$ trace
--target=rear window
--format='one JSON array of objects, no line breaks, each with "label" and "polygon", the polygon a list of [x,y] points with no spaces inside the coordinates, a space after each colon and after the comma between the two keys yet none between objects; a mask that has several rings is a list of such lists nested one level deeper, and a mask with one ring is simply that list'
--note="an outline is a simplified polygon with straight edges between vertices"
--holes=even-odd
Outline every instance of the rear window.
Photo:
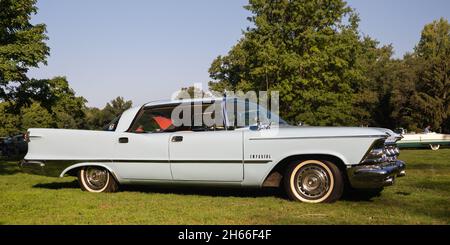
[{"label": "rear window", "polygon": [[120,120],[120,116],[117,116],[117,117],[113,119],[110,123],[104,126],[103,129],[105,131],[115,131],[117,127],[118,121]]}]

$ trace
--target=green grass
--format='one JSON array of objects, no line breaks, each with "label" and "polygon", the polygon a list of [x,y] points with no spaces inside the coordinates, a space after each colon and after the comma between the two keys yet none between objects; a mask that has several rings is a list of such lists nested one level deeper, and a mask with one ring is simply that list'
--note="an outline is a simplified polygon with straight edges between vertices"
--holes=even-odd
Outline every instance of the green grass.
[{"label": "green grass", "polygon": [[0,162],[0,224],[450,224],[450,148],[437,151],[425,150],[403,150],[400,158],[408,163],[406,177],[398,179],[395,186],[386,188],[381,196],[367,200],[359,197],[348,198],[332,204],[307,204],[288,201],[275,191],[269,190],[237,190],[190,188],[127,187],[118,193],[98,194],[83,192],[79,189],[75,178],[69,177],[61,179],[38,176],[21,173],[15,162]]}]

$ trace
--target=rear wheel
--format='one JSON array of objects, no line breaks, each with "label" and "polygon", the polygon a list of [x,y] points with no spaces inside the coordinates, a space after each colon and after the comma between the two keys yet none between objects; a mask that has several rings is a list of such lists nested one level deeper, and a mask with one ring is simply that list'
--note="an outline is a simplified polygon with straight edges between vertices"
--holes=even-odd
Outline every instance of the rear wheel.
[{"label": "rear wheel", "polygon": [[101,167],[95,166],[90,166],[86,167],[82,167],[78,173],[78,179],[80,186],[83,191],[94,192],[116,192],[118,189],[118,185],[116,181],[110,172],[106,169]]},{"label": "rear wheel", "polygon": [[307,160],[299,162],[294,162],[289,165],[285,173],[284,184],[285,189],[290,199],[310,203],[330,203],[336,201],[342,196],[344,185],[343,178],[341,173],[337,166],[332,163],[327,161],[311,160]]}]

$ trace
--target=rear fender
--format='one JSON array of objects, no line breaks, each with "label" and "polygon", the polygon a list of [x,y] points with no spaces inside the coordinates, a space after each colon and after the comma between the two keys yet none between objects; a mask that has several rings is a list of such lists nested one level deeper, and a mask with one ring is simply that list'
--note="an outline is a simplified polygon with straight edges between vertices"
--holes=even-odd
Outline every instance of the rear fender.
[{"label": "rear fender", "polygon": [[120,179],[112,168],[108,166],[103,163],[87,162],[83,163],[78,163],[70,166],[63,170],[59,177],[62,177],[70,171],[79,168],[89,166],[95,166],[102,167],[108,170],[118,182]]}]

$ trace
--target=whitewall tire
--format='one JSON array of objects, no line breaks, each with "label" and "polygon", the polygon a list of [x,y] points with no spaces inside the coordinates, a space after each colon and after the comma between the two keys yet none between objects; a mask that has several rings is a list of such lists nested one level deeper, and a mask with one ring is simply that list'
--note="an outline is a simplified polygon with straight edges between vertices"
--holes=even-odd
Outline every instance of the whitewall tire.
[{"label": "whitewall tire", "polygon": [[305,160],[301,161],[296,161],[290,164],[286,170],[284,177],[284,187],[290,199],[293,200],[309,203],[329,203],[338,200],[342,195],[344,187],[344,181],[341,172],[337,166],[331,162],[319,160]]},{"label": "whitewall tire", "polygon": [[110,172],[106,169],[101,167],[95,166],[88,166],[80,169],[78,173],[78,180],[80,184],[81,190],[85,191],[97,193],[104,192],[116,192],[118,189],[118,185],[115,179]]},{"label": "whitewall tire", "polygon": [[439,150],[440,146],[441,145],[436,144],[438,145],[434,144],[430,144],[430,148],[434,151]]}]

